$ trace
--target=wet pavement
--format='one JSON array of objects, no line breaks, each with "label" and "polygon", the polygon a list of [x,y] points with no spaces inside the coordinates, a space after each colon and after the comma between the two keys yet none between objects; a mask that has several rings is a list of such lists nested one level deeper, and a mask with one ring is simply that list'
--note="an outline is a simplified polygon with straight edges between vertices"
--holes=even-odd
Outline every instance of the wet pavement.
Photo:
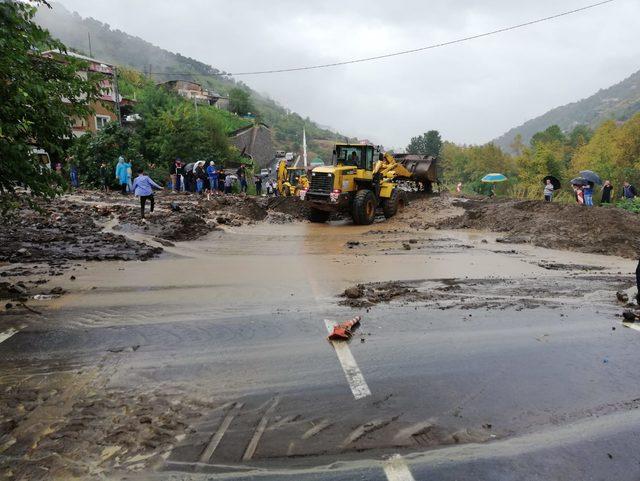
[{"label": "wet pavement", "polygon": [[[637,451],[640,422],[640,375],[635,367],[640,332],[622,327],[614,292],[631,286],[634,263],[620,258],[499,244],[490,233],[405,230],[393,221],[360,228],[340,222],[321,226],[304,223],[244,226],[167,248],[159,259],[146,262],[83,263],[73,282],[60,280],[68,295],[38,304],[43,314],[3,314],[0,331],[14,330],[0,345],[2,408],[0,459],[3,474],[19,479],[226,479],[315,480],[498,479],[639,479],[640,467]],[[344,305],[344,289],[360,283],[373,292],[389,281],[404,283],[409,291],[372,304]],[[347,348],[328,343],[325,320],[344,320],[360,314],[364,320]]]}]

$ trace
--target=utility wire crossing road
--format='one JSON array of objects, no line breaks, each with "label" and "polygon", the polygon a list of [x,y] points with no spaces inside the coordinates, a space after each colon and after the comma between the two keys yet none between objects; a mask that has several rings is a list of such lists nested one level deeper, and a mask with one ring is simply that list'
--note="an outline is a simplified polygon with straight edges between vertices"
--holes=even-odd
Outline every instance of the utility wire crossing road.
[{"label": "utility wire crossing road", "polygon": [[448,41],[411,49],[368,57],[315,65],[255,71],[248,71],[232,73],[215,73],[207,74],[191,72],[148,72],[149,75],[187,75],[210,76],[235,76],[260,75],[291,72],[320,69],[367,62],[415,53],[461,43],[518,29],[541,23],[577,13],[605,5],[613,2],[616,0],[605,0],[595,3],[586,5],[582,7],[552,15],[513,25],[493,30]]}]

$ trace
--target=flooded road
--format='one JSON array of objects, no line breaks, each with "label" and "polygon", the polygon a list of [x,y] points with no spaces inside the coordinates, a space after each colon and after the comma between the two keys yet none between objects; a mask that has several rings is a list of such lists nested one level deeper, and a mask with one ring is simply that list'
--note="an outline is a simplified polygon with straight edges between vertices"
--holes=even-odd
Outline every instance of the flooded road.
[{"label": "flooded road", "polygon": [[[398,222],[379,223],[365,227],[336,222],[331,224],[259,224],[212,232],[204,238],[167,247],[160,259],[143,262],[82,263],[75,272],[76,280],[60,283],[70,294],[42,303],[42,315],[4,316],[2,329],[16,330],[0,344],[3,433],[0,445],[2,469],[17,479],[268,479],[276,480],[417,479],[638,479],[640,468],[634,452],[640,425],[640,375],[635,368],[640,332],[621,327],[614,292],[631,287],[634,263],[621,258],[563,252],[497,242],[495,235],[470,231],[405,230]],[[348,346],[328,343],[325,320],[335,322],[362,315],[362,325]],[[345,289],[360,283],[372,295],[353,302],[341,296]]]}]

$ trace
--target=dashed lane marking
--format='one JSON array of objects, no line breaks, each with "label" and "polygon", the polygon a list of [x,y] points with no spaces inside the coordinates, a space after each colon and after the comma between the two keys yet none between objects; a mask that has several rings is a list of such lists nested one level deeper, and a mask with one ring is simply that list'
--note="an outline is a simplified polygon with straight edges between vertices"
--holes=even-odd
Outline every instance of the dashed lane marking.
[{"label": "dashed lane marking", "polygon": [[[348,383],[355,399],[360,399],[371,395],[371,392],[355,360],[347,343],[339,341],[330,341],[333,346],[345,374]],[[325,319],[325,323],[328,333],[332,333],[335,323]]]},{"label": "dashed lane marking", "polygon": [[207,463],[213,454],[233,420],[237,412],[243,407],[243,403],[234,403],[222,422],[215,434],[211,438],[209,443],[203,451],[199,459],[200,463]]},{"label": "dashed lane marking", "polygon": [[415,480],[405,460],[397,453],[385,462],[383,468],[388,481],[415,481]]},{"label": "dashed lane marking", "polygon": [[20,329],[10,328],[0,333],[0,343],[1,343],[5,341],[20,331],[18,330]]}]

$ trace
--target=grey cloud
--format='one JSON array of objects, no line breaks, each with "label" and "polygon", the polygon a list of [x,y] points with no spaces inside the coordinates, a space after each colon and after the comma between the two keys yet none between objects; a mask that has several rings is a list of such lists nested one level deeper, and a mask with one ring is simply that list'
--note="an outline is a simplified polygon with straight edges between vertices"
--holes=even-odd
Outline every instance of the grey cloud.
[{"label": "grey cloud", "polygon": [[[244,82],[294,110],[348,134],[366,137],[389,146],[405,146],[411,136],[432,128],[440,129],[445,138],[466,143],[485,142],[518,124],[553,107],[579,99],[619,81],[640,68],[640,46],[635,19],[640,18],[640,4],[633,0],[618,0],[610,5],[524,29],[449,47],[387,60],[315,71],[241,78]],[[578,0],[529,2],[501,0],[474,1],[366,0],[339,1],[245,0],[124,1],[61,0],[66,7],[85,16],[91,16],[169,50],[177,51],[228,71],[256,70],[322,63],[375,55],[458,38],[583,6],[587,2]]]}]

